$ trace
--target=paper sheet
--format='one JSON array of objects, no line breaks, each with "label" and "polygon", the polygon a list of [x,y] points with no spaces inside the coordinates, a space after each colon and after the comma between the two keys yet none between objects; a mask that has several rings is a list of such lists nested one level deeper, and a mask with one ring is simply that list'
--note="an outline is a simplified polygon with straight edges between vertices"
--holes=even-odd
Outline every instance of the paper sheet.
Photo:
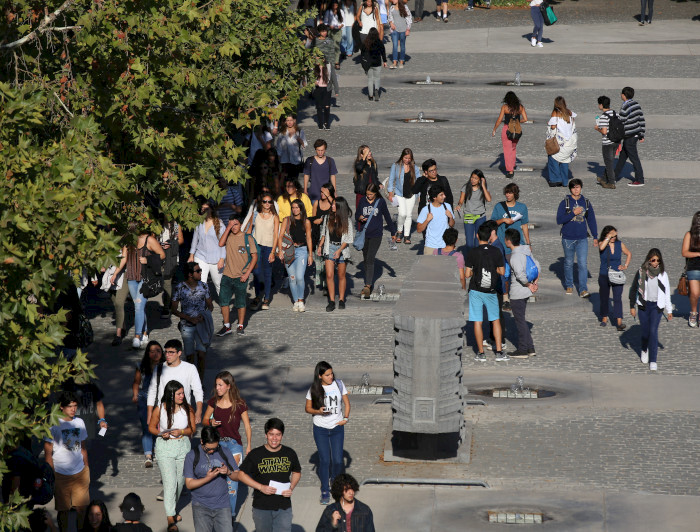
[{"label": "paper sheet", "polygon": [[291,486],[291,483],[281,483],[271,480],[270,480],[269,484],[270,486],[275,488],[276,490],[275,494],[280,495],[285,491],[289,490]]}]

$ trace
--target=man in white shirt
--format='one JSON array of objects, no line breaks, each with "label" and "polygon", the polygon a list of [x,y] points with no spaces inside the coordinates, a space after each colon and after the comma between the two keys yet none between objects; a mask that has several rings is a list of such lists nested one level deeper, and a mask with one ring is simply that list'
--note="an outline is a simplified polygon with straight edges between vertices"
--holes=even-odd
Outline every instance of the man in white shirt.
[{"label": "man in white shirt", "polygon": [[147,417],[149,422],[154,407],[160,403],[166,384],[174,379],[183,384],[186,398],[194,395],[196,404],[195,421],[198,425],[201,421],[202,413],[203,392],[200,378],[195,365],[180,360],[183,346],[179,339],[172,339],[167,341],[164,347],[165,363],[155,369],[156,373],[150,383],[147,399]]}]

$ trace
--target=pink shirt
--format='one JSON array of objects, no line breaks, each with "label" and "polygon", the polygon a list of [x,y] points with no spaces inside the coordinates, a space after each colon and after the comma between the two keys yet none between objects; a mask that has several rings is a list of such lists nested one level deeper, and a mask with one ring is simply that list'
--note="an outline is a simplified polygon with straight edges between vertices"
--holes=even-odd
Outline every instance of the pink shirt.
[{"label": "pink shirt", "polygon": [[[458,269],[463,270],[465,267],[464,255],[460,251],[454,250],[451,256],[455,258],[457,262]],[[433,255],[441,255],[438,249],[433,250]],[[447,252],[441,256],[450,256]]]}]

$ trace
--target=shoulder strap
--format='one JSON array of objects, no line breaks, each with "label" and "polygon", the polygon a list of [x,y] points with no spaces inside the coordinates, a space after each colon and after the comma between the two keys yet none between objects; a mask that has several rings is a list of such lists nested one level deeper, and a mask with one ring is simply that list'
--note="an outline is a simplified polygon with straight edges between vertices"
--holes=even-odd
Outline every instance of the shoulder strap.
[{"label": "shoulder strap", "polygon": [[565,209],[567,214],[571,212],[570,205],[569,197],[568,194],[565,198]]},{"label": "shoulder strap", "polygon": [[197,444],[194,449],[193,470],[193,475],[199,462],[200,456],[199,444]]},{"label": "shoulder strap", "polygon": [[501,201],[500,204],[504,210],[508,218],[511,218],[508,207],[506,201]]},{"label": "shoulder strap", "polygon": [[158,364],[156,372],[156,393],[155,406],[158,406],[160,403],[159,390],[159,386],[162,372],[163,368],[163,362],[162,362]]},{"label": "shoulder strap", "polygon": [[218,449],[218,453],[226,465],[229,470],[232,470],[230,464],[222,450],[221,446],[219,446]]}]

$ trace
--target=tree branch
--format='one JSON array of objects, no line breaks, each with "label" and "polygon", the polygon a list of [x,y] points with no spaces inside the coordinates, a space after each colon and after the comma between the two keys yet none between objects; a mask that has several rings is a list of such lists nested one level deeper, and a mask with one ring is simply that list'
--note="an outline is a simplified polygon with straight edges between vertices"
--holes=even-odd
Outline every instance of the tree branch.
[{"label": "tree branch", "polygon": [[[23,37],[11,43],[0,45],[0,49],[14,49],[30,42],[36,39],[40,34],[53,29],[49,27],[61,13],[70,7],[76,0],[65,0],[63,4],[56,10],[52,13],[46,16],[35,30]],[[56,28],[61,30],[68,29],[74,29],[74,27],[67,27],[63,28]]]}]

